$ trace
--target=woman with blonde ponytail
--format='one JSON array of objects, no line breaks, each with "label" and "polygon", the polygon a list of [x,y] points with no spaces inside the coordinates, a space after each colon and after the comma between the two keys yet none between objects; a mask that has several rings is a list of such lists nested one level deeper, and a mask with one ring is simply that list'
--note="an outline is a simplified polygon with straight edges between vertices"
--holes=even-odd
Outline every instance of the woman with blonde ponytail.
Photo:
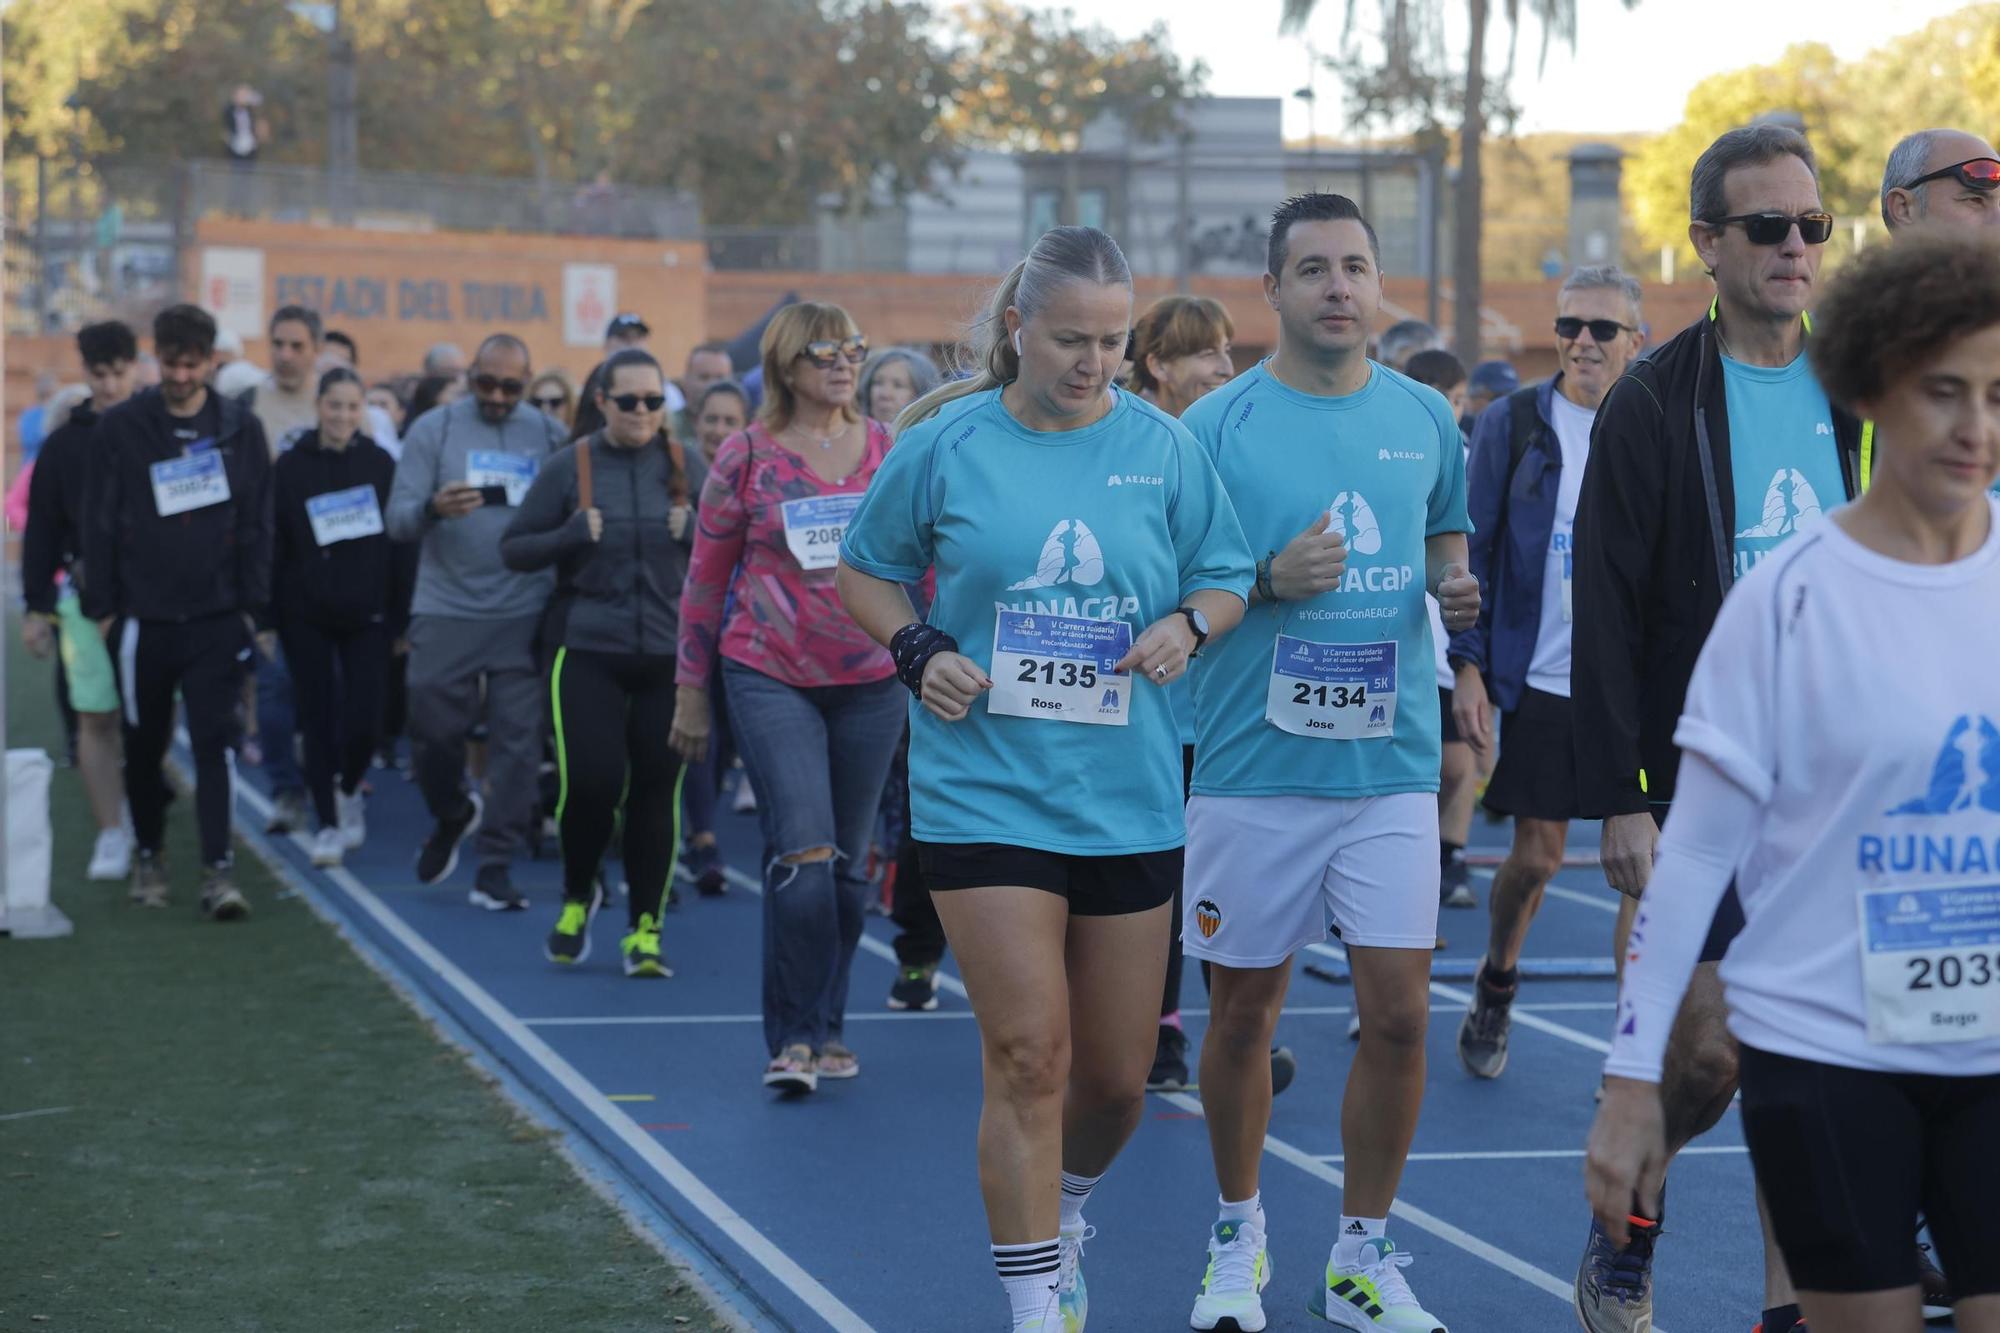
[{"label": "woman with blonde ponytail", "polygon": [[[1141,1118],[1184,838],[1179,743],[1165,691],[1204,643],[1241,619],[1253,570],[1239,527],[1208,459],[1177,420],[1115,386],[1133,310],[1129,270],[1114,241],[1095,228],[1052,229],[1002,283],[971,336],[977,374],[927,393],[897,419],[898,440],[846,530],[837,585],[850,615],[894,656],[898,676],[911,693],[910,787],[917,855],[981,1027],[985,1086],[978,1159],[995,1260],[1016,1332],[1079,1333],[1088,1310],[1080,1268],[1084,1202]],[[934,568],[938,591],[927,619],[918,619],[902,587]]]}]

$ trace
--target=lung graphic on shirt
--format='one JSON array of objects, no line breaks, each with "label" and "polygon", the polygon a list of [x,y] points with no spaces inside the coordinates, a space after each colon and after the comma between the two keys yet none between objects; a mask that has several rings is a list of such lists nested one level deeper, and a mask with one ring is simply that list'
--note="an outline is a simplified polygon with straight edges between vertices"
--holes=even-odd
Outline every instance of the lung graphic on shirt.
[{"label": "lung graphic on shirt", "polygon": [[1104,577],[1104,559],[1097,539],[1089,527],[1080,519],[1063,519],[1054,526],[1043,545],[1035,572],[1032,576],[1008,586],[1008,591],[1020,591],[1064,585],[1087,587],[1097,585]]},{"label": "lung graphic on shirt", "polygon": [[1344,491],[1337,495],[1329,507],[1329,530],[1340,533],[1352,551],[1361,555],[1376,555],[1382,548],[1382,535],[1373,509],[1358,491]]},{"label": "lung graphic on shirt", "polygon": [[1960,715],[1947,732],[1933,766],[1927,791],[1888,810],[1888,815],[1919,815],[1942,814],[1979,809],[2000,814],[2000,729],[1991,717]]},{"label": "lung graphic on shirt", "polygon": [[1795,469],[1781,468],[1774,473],[1765,495],[1761,520],[1735,534],[1740,539],[1785,537],[1795,532],[1803,525],[1821,516],[1821,505],[1815,490],[1803,474]]}]

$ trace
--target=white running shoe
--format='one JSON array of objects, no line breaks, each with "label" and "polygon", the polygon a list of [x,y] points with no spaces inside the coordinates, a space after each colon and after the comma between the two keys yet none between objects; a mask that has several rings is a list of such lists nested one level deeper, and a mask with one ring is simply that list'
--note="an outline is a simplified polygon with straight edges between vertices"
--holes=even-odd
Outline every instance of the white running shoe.
[{"label": "white running shoe", "polygon": [[87,871],[87,879],[94,881],[122,881],[130,874],[132,844],[126,830],[121,827],[100,830]]},{"label": "white running shoe", "polygon": [[359,790],[350,796],[336,788],[335,795],[338,828],[345,850],[357,850],[364,844],[366,837],[366,822],[365,818],[366,800]]},{"label": "white running shoe", "polygon": [[746,774],[739,775],[737,790],[733,800],[732,809],[737,814],[754,813],[757,809],[757,800],[755,792]]},{"label": "white running shoe", "polygon": [[313,837],[310,854],[311,864],[319,868],[333,868],[341,866],[346,845],[342,830],[333,824],[320,828]]},{"label": "white running shoe", "polygon": [[1413,1262],[1413,1256],[1397,1249],[1390,1239],[1383,1237],[1365,1241],[1360,1248],[1360,1259],[1351,1269],[1336,1265],[1330,1257],[1322,1282],[1309,1300],[1307,1309],[1332,1325],[1362,1333],[1448,1333],[1443,1322],[1422,1309],[1401,1272]]},{"label": "white running shoe", "polygon": [[1267,1253],[1266,1234],[1255,1222],[1226,1219],[1216,1221],[1208,1245],[1209,1261],[1202,1288],[1189,1319],[1192,1330],[1222,1330],[1226,1333],[1258,1333],[1267,1326],[1260,1293],[1271,1280],[1273,1269]]},{"label": "white running shoe", "polygon": [[1084,1243],[1095,1237],[1096,1229],[1080,1222],[1059,1231],[1060,1263],[1058,1282],[1058,1307],[1061,1317],[1061,1333],[1084,1333],[1088,1312],[1088,1292],[1081,1268]]}]

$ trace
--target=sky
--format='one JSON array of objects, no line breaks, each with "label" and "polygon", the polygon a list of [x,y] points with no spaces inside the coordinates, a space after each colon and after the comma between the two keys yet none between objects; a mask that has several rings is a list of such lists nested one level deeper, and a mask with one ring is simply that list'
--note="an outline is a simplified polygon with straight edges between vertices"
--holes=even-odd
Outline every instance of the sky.
[{"label": "sky", "polygon": [[[1966,7],[1966,0],[1823,0],[1813,4],[1748,4],[1741,0],[1644,0],[1629,11],[1615,0],[1578,0],[1579,26],[1575,55],[1559,44],[1550,50],[1546,72],[1538,79],[1534,68],[1541,35],[1530,26],[1523,31],[1514,90],[1524,109],[1522,132],[1580,130],[1606,133],[1665,129],[1678,122],[1689,90],[1707,75],[1769,61],[1797,41],[1824,40],[1844,59],[1856,58],[1939,17]],[[1300,139],[1308,135],[1308,109],[1289,95],[1304,86],[1309,63],[1304,39],[1277,35],[1281,0],[1155,0],[1140,6],[1125,0],[1066,0],[1078,17],[1127,35],[1164,20],[1177,53],[1206,60],[1210,68],[1208,91],[1219,96],[1286,96],[1286,134]],[[1338,49],[1345,0],[1323,0],[1309,32],[1324,52]],[[1344,130],[1333,76],[1320,74],[1317,130],[1324,135]],[[1496,17],[1490,42],[1504,42],[1504,22]],[[1358,13],[1373,14],[1376,0],[1355,0]]]}]

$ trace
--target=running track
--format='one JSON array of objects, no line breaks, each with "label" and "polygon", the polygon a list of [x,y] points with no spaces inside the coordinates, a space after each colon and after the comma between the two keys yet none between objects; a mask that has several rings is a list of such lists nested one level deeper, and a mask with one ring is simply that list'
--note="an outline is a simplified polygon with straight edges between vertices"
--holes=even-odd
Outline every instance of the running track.
[{"label": "running track", "polygon": [[[990,1265],[972,1155],[979,1091],[978,1038],[962,993],[949,976],[936,1014],[891,1014],[881,1003],[894,974],[890,922],[872,915],[854,971],[849,1040],[865,1064],[862,1077],[793,1103],[775,1099],[760,1086],[758,840],[753,816],[720,816],[734,887],[724,899],[685,898],[666,923],[672,981],[627,981],[617,967],[622,902],[600,914],[588,963],[560,973],[540,955],[559,892],[554,860],[522,862],[514,874],[534,902],[527,913],[490,914],[467,906],[470,856],[445,886],[417,886],[409,865],[428,822],[415,788],[394,771],[374,771],[369,844],[333,873],[311,869],[302,839],[275,839],[266,847],[302,891],[535,1113],[561,1130],[581,1163],[682,1257],[746,1328],[926,1333],[999,1328],[1005,1309]],[[1453,1046],[1468,982],[1434,983],[1428,1095],[1391,1233],[1417,1260],[1407,1274],[1427,1306],[1460,1333],[1536,1333],[1575,1327],[1569,1289],[1587,1225],[1579,1173],[1614,991],[1609,980],[1532,982],[1523,988],[1506,1076],[1480,1084],[1459,1068]],[[1087,1255],[1094,1333],[1179,1329],[1199,1284],[1215,1194],[1197,1096],[1153,1094],[1144,1123],[1089,1207],[1098,1235]],[[1280,1033],[1301,1059],[1299,1079],[1276,1103],[1262,1182],[1276,1278],[1265,1296],[1272,1330],[1315,1327],[1302,1305],[1329,1243],[1342,1178],[1336,1111],[1352,1048],[1344,1037],[1352,991],[1300,973]],[[1657,1333],[1746,1333],[1759,1314],[1761,1270],[1748,1164],[1735,1111],[1677,1164],[1657,1272]],[[1530,936],[1530,957],[1579,957],[1606,951],[1616,903],[1595,870],[1565,870]],[[1476,877],[1482,909],[1445,912],[1446,957],[1476,957],[1484,940],[1486,881]],[[239,825],[260,831],[268,805],[253,774],[239,787]],[[1205,1005],[1198,968],[1187,969],[1184,1015],[1197,1048]],[[1475,851],[1500,851],[1506,830],[1476,820]],[[1595,825],[1577,826],[1571,847],[1595,850]]]}]

